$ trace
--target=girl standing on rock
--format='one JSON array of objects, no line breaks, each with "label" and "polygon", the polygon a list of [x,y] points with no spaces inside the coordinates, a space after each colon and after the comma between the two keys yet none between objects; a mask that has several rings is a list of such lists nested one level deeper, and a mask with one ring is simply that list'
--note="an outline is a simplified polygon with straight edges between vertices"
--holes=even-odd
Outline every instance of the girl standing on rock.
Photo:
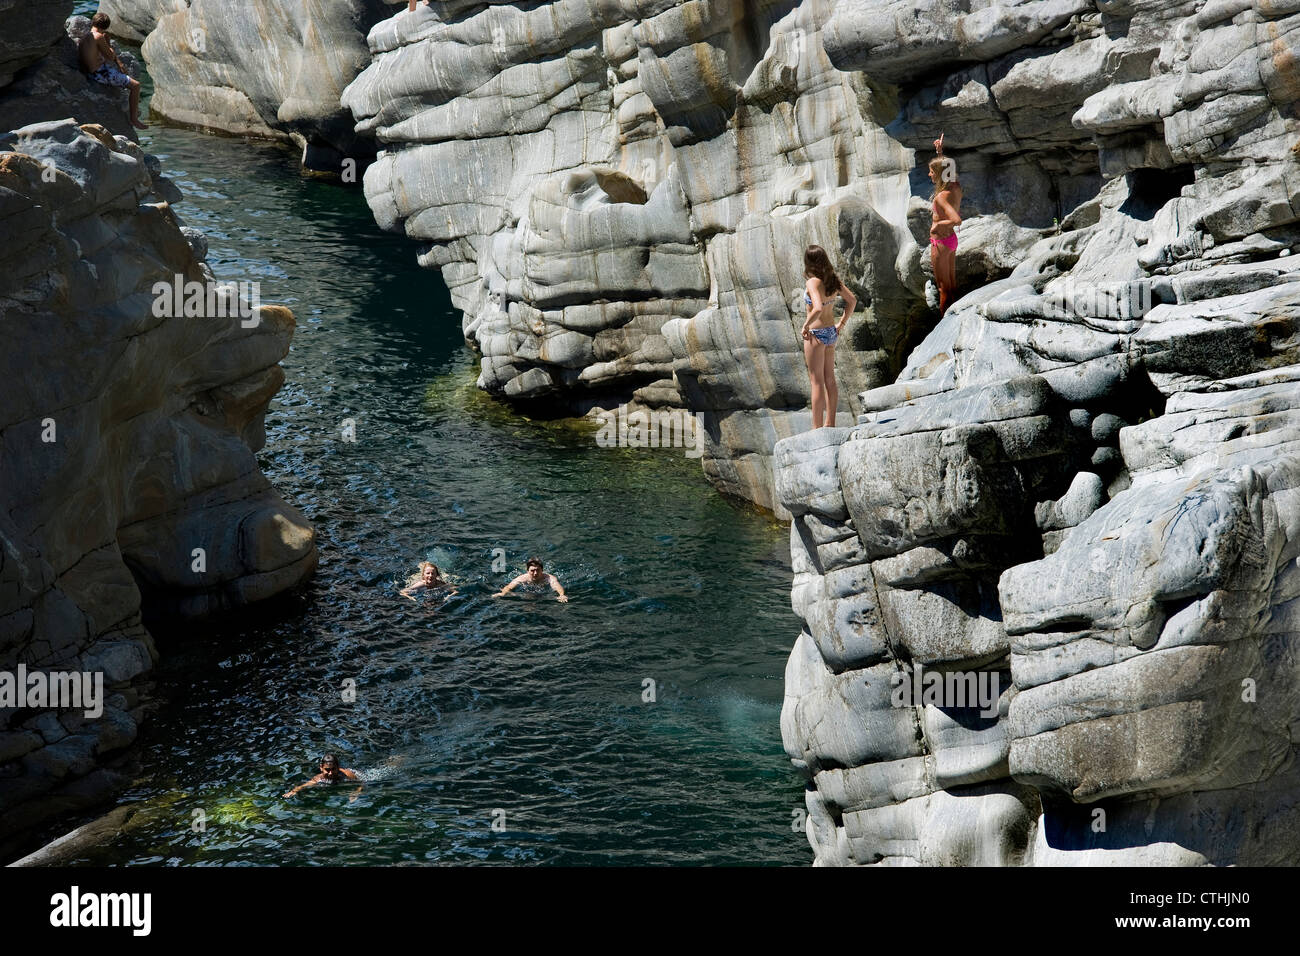
[{"label": "girl standing on rock", "polygon": [[[807,316],[802,329],[805,357],[811,379],[812,427],[834,426],[838,399],[834,367],[835,346],[839,336],[857,305],[856,297],[839,280],[824,249],[817,245],[810,245],[805,251],[805,270],[806,282],[805,301]],[[837,295],[845,301],[845,311],[840,321],[835,324],[833,300]]]},{"label": "girl standing on rock", "polygon": [[937,155],[929,163],[929,178],[935,186],[931,196],[932,224],[930,232],[931,261],[939,294],[939,305],[941,318],[952,301],[956,290],[955,256],[958,242],[955,229],[961,223],[960,208],[962,197],[962,188],[957,178],[955,161],[943,155],[943,134],[934,143]]}]

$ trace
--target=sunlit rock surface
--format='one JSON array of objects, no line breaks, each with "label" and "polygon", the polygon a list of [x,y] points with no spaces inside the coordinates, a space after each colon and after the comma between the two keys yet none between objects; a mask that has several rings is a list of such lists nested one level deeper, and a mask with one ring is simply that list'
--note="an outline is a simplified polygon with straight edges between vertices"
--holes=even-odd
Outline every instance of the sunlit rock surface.
[{"label": "sunlit rock surface", "polygon": [[364,36],[371,25],[390,13],[386,0],[194,0],[191,4],[134,0],[116,0],[105,9],[122,20],[122,37],[148,34],[141,47],[154,82],[151,110],[171,121],[221,132],[293,141],[303,151],[302,164],[313,170],[347,172],[343,160],[365,161],[374,151],[370,140],[355,136],[351,115],[339,105],[343,89],[370,62]]},{"label": "sunlit rock surface", "polygon": [[160,19],[168,14],[185,12],[189,5],[187,0],[100,0],[97,11],[109,15],[111,22],[109,34],[139,45],[155,27]]},{"label": "sunlit rock surface", "polygon": [[[1295,781],[1300,579],[1300,294],[1296,140],[1289,117],[1299,94],[1293,54],[1300,4],[1004,4],[979,8],[845,0],[824,32],[831,62],[906,87],[891,134],[916,147],[942,130],[957,156],[973,211],[1011,187],[1054,198],[1059,226],[1033,244],[1009,276],[970,292],[912,354],[898,382],[863,393],[858,425],[778,443],[776,487],[794,519],[794,607],[806,626],[790,658],[782,726],[788,753],[809,776],[808,833],[819,863],[1196,864],[1294,864],[1299,856]],[[996,719],[954,706],[893,706],[889,678],[921,669],[1000,673],[1004,690]]]},{"label": "sunlit rock surface", "polygon": [[270,305],[216,316],[169,314],[157,307],[154,283],[203,282],[210,277],[201,233],[181,226],[170,206],[180,194],[138,146],[99,127],[61,120],[0,134],[0,318],[8,344],[0,354],[0,670],[100,672],[106,698],[102,714],[85,719],[82,709],[0,707],[0,844],[49,818],[96,803],[124,782],[103,764],[135,739],[140,716],[138,684],[157,658],[141,612],[197,617],[271,596],[303,580],[316,566],[314,532],[300,513],[281,499],[256,466],[267,405],[284,380],[278,362],[287,352],[295,321],[288,310]]},{"label": "sunlit rock surface", "polygon": [[[950,1],[561,0],[525,5],[444,0],[376,22],[367,37],[369,62],[340,100],[381,154],[364,181],[377,222],[421,242],[421,262],[441,270],[483,361],[481,385],[506,398],[585,409],[625,401],[704,412],[707,472],[719,487],[792,515],[793,605],[806,625],[790,659],[782,727],[790,756],[809,774],[808,831],[819,864],[1294,863],[1294,813],[1295,458],[1297,175],[1293,113],[1300,89],[1295,53],[1300,1],[955,3]],[[823,244],[863,303],[838,352],[841,427],[807,435],[808,382],[800,347],[802,248]],[[925,303],[929,143],[942,132],[966,192],[957,269],[963,297],[937,326]],[[997,675],[996,713],[892,704],[891,683],[922,670]],[[212,87],[267,127],[292,95],[229,68]],[[265,24],[285,61],[316,41]],[[156,59],[185,54],[178,27]]]},{"label": "sunlit rock surface", "polygon": [[924,313],[922,252],[908,225],[910,155],[880,127],[897,110],[893,92],[876,93],[862,75],[834,69],[822,49],[821,32],[834,7],[830,2],[744,4],[558,0],[534,5],[436,2],[377,24],[368,37],[374,61],[344,93],[361,132],[375,136],[382,152],[365,177],[366,194],[379,223],[427,244],[420,261],[441,270],[464,317],[465,334],[484,354],[480,385],[509,399],[556,402],[578,410],[630,400],[646,406],[683,404],[703,413],[708,437],[704,466],[719,488],[772,507],[771,449],[775,441],[808,427],[809,384],[802,353],[803,248],[812,242],[826,246],[863,303],[839,350],[842,420],[850,421],[856,392],[892,378]]}]

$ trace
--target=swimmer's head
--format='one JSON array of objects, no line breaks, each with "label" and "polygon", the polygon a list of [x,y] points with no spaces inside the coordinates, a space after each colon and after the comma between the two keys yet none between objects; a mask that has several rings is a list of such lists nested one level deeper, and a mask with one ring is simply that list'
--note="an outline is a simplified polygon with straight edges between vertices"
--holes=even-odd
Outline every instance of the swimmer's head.
[{"label": "swimmer's head", "polygon": [[427,561],[422,561],[419,566],[422,580],[426,585],[431,584],[440,579],[440,570],[434,563]]},{"label": "swimmer's head", "polygon": [[340,770],[339,760],[335,754],[331,753],[327,753],[321,757],[319,766],[321,773],[331,777],[337,775]]}]

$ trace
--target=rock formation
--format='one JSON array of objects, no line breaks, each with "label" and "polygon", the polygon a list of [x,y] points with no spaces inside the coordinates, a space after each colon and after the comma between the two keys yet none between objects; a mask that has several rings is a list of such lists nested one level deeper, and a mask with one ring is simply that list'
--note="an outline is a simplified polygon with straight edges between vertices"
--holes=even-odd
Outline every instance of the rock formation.
[{"label": "rock formation", "polygon": [[141,44],[164,16],[175,13],[184,13],[189,5],[187,0],[100,0],[98,10],[111,18],[110,34],[134,44]]},{"label": "rock formation", "polygon": [[[287,352],[295,321],[290,311],[221,295],[192,297],[192,288],[210,289],[202,234],[182,226],[170,207],[180,194],[136,144],[98,127],[61,119],[0,134],[0,313],[8,339],[0,363],[0,681],[25,670],[102,674],[105,701],[101,715],[50,706],[29,695],[0,705],[0,845],[47,819],[97,803],[124,782],[105,762],[135,739],[140,716],[138,683],[157,657],[140,613],[200,616],[270,596],[306,578],[316,561],[313,531],[300,513],[280,499],[256,466],[267,404],[284,380],[277,361]],[[181,300],[169,290],[177,282],[194,284]]]},{"label": "rock formation", "polygon": [[629,400],[647,406],[683,404],[704,414],[708,435],[704,466],[718,487],[773,508],[770,457],[774,441],[807,427],[809,384],[802,354],[802,251],[809,242],[827,246],[865,307],[848,327],[838,366],[845,396],[893,378],[923,309],[921,253],[907,222],[909,154],[880,130],[894,103],[857,74],[836,71],[822,50],[821,31],[834,9],[829,0],[756,4],[557,0],[528,7],[437,2],[383,21],[368,36],[374,61],[345,92],[344,102],[383,149],[364,182],[379,224],[429,244],[420,261],[441,270],[464,317],[464,333],[483,353],[481,386],[513,400],[556,402],[579,411]]},{"label": "rock formation", "polygon": [[371,140],[355,136],[351,115],[339,105],[343,89],[370,61],[364,38],[370,26],[390,13],[385,0],[196,0],[188,5],[167,0],[118,0],[105,5],[106,11],[121,18],[123,37],[148,34],[141,47],[155,85],[150,110],[168,120],[208,130],[290,141],[303,150],[302,165],[311,170],[340,172],[345,158],[367,162],[374,152]]},{"label": "rock formation", "polygon": [[[1300,0],[1053,0],[975,5],[947,0],[559,0],[521,5],[440,0],[376,23],[367,36],[370,60],[340,99],[381,151],[364,184],[378,223],[422,242],[421,263],[441,270],[483,361],[480,385],[508,399],[584,410],[625,401],[705,413],[706,471],[718,487],[792,516],[793,606],[806,626],[790,657],[782,729],[790,756],[808,775],[808,833],[819,863],[1292,863],[1297,571],[1296,268],[1300,239],[1296,47]],[[823,244],[864,305],[839,350],[843,427],[806,433],[808,389],[799,339],[802,248]],[[941,131],[966,191],[957,271],[963,296],[936,327],[924,305],[927,193],[923,160]],[[272,122],[294,98],[230,52],[238,66],[197,85],[230,91],[218,112],[289,130],[296,115],[331,116],[328,96]],[[988,707],[894,700],[927,673],[954,687],[997,687]],[[194,72],[182,43],[191,11],[164,18],[145,48],[152,66]],[[316,47],[309,33],[267,26],[282,60]],[[223,51],[240,31],[211,9],[196,21]]]},{"label": "rock formation", "polygon": [[[842,411],[848,421],[859,391],[892,380],[927,321],[921,190],[910,151],[883,130],[897,112],[897,91],[831,65],[821,35],[835,8],[828,0],[751,4],[562,0],[530,6],[436,1],[380,20],[368,33],[368,52],[353,48],[344,13],[264,6],[264,15],[241,14],[242,5],[195,3],[185,11],[158,16],[166,0],[117,0],[117,9],[137,31],[157,21],[143,48],[157,86],[152,109],[174,120],[234,132],[276,136],[306,117],[298,136],[345,151],[373,141],[383,152],[366,174],[367,196],[380,224],[423,242],[422,263],[441,270],[463,315],[466,338],[483,353],[481,386],[505,398],[583,412],[627,401],[647,407],[684,406],[703,413],[708,437],[703,467],[719,488],[774,508],[770,452],[775,441],[807,427],[809,387],[802,351],[802,251],[810,242],[827,246],[862,305],[839,346]],[[991,216],[969,239],[974,282],[1003,276],[1050,222],[1026,197],[1017,204],[1018,221]],[[323,65],[319,44],[329,30],[341,65],[307,97],[295,92],[283,63]],[[346,109],[356,118],[356,143],[343,146],[336,119]],[[369,58],[335,110],[336,80]]]},{"label": "rock formation", "polygon": [[[1293,49],[1300,4],[1044,4],[965,11],[954,4],[841,2],[824,35],[836,66],[867,69],[877,82],[905,84],[892,134],[915,147],[942,129],[955,147],[969,196],[1001,194],[1025,168],[1055,187],[1041,191],[1037,222],[1060,219],[1007,276],[966,295],[913,353],[898,382],[863,393],[857,426],[805,434],[777,444],[777,489],[793,520],[794,608],[806,625],[788,664],[782,726],[788,753],[808,775],[808,834],[819,864],[1278,864],[1297,860],[1295,791],[1300,629],[1300,267],[1295,262],[1300,214]],[[928,671],[965,680],[996,673],[1001,692],[995,714],[949,700],[901,701],[893,692]]]}]

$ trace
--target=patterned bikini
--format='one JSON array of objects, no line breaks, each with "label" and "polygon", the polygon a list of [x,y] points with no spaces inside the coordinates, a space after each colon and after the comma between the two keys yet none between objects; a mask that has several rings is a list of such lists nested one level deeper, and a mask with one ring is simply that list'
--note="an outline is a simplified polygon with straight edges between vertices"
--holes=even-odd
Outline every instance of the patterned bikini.
[{"label": "patterned bikini", "polygon": [[[835,328],[833,327],[813,328],[809,330],[813,337],[820,343],[827,346],[834,346],[838,338],[838,333]],[[812,305],[810,294],[806,292],[805,299],[808,306]]]}]

